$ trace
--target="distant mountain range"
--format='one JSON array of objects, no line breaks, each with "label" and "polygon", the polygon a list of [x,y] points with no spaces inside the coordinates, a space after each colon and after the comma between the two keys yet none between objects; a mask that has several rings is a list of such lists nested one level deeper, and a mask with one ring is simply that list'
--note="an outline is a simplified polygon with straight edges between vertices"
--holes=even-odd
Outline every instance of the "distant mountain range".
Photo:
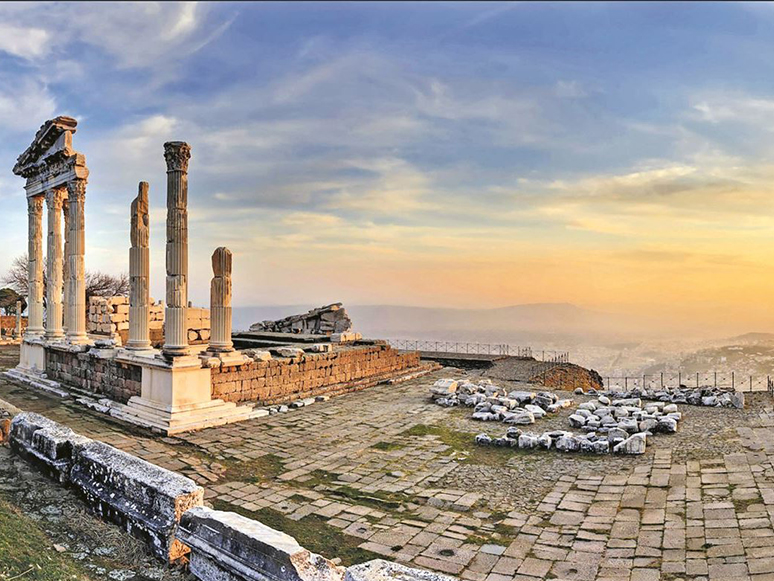
[{"label": "distant mountain range", "polygon": [[[369,337],[446,340],[499,343],[558,343],[572,344],[594,340],[609,341],[628,336],[632,330],[630,317],[595,311],[565,303],[537,303],[490,309],[464,309],[419,307],[384,305],[344,305],[353,321],[355,330]],[[307,311],[317,305],[290,305],[266,307],[234,307],[234,329],[247,329],[252,323],[263,320],[272,320]]]}]

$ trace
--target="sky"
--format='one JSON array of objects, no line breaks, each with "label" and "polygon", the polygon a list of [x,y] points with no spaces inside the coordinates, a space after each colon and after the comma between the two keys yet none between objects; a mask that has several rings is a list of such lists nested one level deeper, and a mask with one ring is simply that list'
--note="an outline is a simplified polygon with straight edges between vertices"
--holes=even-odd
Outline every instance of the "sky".
[{"label": "sky", "polygon": [[731,324],[774,332],[774,5],[753,3],[452,3],[71,3],[0,3],[0,206],[2,213],[0,271],[26,249],[26,209],[22,181],[10,168],[46,118],[69,114],[80,121],[73,146],[85,154],[91,174],[87,192],[86,269],[117,273],[128,270],[129,207],[140,180],[150,181],[153,296],[164,298],[165,140],[190,142],[190,298],[197,304],[208,304],[211,251],[224,244],[234,252],[234,305],[321,304],[328,302],[456,307],[494,307],[535,302],[567,302],[590,308],[713,325]]}]

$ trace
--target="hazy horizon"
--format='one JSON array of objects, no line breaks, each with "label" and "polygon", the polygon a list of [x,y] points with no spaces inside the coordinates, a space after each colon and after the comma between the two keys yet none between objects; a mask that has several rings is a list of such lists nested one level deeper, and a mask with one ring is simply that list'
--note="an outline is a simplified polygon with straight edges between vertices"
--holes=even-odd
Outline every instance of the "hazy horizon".
[{"label": "hazy horizon", "polygon": [[0,195],[5,213],[0,271],[26,249],[27,220],[22,181],[10,169],[44,120],[63,113],[79,119],[73,146],[85,154],[90,172],[86,206],[86,267],[115,273],[128,270],[129,206],[140,180],[150,181],[152,295],[164,296],[165,170],[161,144],[170,139],[190,141],[190,297],[196,305],[208,304],[211,252],[224,244],[234,252],[234,304],[390,304],[456,308],[492,308],[529,303],[570,303],[594,311],[624,315],[645,329],[711,334],[774,330],[774,130],[774,93],[767,56],[774,48],[774,9],[771,5],[634,3],[262,4],[45,4],[0,4]]}]

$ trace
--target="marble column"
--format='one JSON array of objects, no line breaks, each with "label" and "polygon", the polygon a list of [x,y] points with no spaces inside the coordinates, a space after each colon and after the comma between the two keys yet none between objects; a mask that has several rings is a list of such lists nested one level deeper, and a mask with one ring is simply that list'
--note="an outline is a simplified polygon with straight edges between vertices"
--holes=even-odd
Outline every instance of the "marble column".
[{"label": "marble column", "polygon": [[150,315],[149,292],[149,206],[148,195],[149,183],[140,181],[137,196],[131,205],[131,224],[130,237],[131,243],[129,259],[130,291],[129,326],[129,336],[126,348],[132,350],[146,350],[151,348],[149,336],[149,319]]},{"label": "marble column", "polygon": [[70,275],[69,271],[70,239],[69,210],[69,203],[65,201],[62,208],[64,219],[64,242],[63,279],[64,283],[63,296],[63,311],[64,315],[63,326],[63,330],[66,334],[70,324],[70,320],[72,316],[72,307],[70,299]]},{"label": "marble column", "polygon": [[62,327],[62,313],[63,257],[62,252],[63,248],[62,229],[62,206],[65,196],[65,189],[60,187],[48,191],[46,195],[48,228],[47,247],[47,274],[46,297],[46,315],[45,338],[50,341],[59,340],[65,336]]},{"label": "marble column", "polygon": [[170,357],[189,354],[187,331],[188,279],[188,225],[187,208],[188,178],[187,174],[190,155],[190,146],[183,142],[166,142],[164,146],[164,154],[167,166],[166,276],[165,335],[164,339],[163,354]]},{"label": "marble column", "polygon": [[68,266],[69,280],[70,319],[68,323],[67,340],[73,344],[82,344],[88,342],[88,337],[86,331],[86,299],[84,255],[85,251],[85,201],[86,179],[76,179],[68,183],[69,227],[69,247]]},{"label": "marble column", "polygon": [[218,247],[212,255],[213,278],[211,284],[211,300],[210,304],[211,328],[211,336],[208,350],[212,352],[228,352],[233,351],[233,344],[231,339],[232,323],[232,309],[231,305],[232,293],[232,253],[228,248]]},{"label": "marble column", "polygon": [[17,300],[16,305],[16,316],[14,333],[13,334],[14,338],[19,338],[21,335],[21,318],[22,304],[21,300]]},{"label": "marble column", "polygon": [[28,325],[25,337],[30,338],[40,337],[44,334],[43,319],[43,292],[44,288],[43,277],[42,213],[44,200],[44,196],[40,195],[28,198]]}]

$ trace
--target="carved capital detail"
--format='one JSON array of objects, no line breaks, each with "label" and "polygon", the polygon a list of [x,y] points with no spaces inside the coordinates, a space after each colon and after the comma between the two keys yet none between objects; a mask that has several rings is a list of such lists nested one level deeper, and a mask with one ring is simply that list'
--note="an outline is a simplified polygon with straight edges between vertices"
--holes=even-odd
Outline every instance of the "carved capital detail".
[{"label": "carved capital detail", "polygon": [[39,196],[27,197],[28,205],[28,212],[31,214],[42,214],[44,201],[44,196],[38,195]]},{"label": "carved capital detail", "polygon": [[188,165],[191,155],[191,148],[187,143],[178,141],[164,143],[164,155],[167,166],[167,172],[179,171],[184,172],[188,172]]},{"label": "carved capital detail", "polygon": [[78,180],[73,180],[67,183],[68,194],[71,200],[76,201],[82,201],[85,199],[86,187],[86,180],[82,179],[76,179]]},{"label": "carved capital detail", "polygon": [[67,189],[64,187],[56,187],[56,188],[49,190],[46,195],[46,203],[49,211],[61,210],[63,205],[64,200],[67,196]]}]

